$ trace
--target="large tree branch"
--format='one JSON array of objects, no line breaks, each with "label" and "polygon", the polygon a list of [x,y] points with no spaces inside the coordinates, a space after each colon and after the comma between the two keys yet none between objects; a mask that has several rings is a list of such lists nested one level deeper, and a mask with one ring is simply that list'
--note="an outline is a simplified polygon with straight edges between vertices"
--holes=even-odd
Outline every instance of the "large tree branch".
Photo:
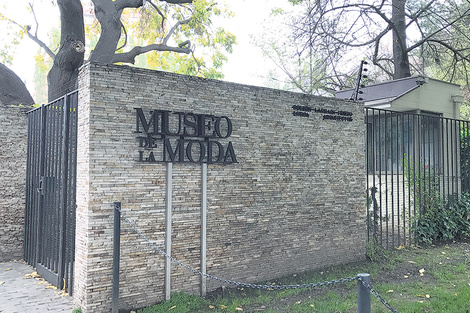
[{"label": "large tree branch", "polygon": [[172,4],[190,4],[195,0],[159,0],[162,1]]},{"label": "large tree branch", "polygon": [[[114,2],[114,3],[117,9],[118,10],[122,10],[126,8],[137,8],[143,6],[144,2],[144,0],[118,0]],[[172,4],[190,4],[194,1],[192,0],[159,0]]]},{"label": "large tree branch", "polygon": [[426,42],[432,42],[440,45],[446,48],[454,54],[454,56],[458,56],[459,57],[463,60],[470,62],[470,57],[467,55],[462,54],[460,50],[459,49],[455,49],[454,47],[442,40],[432,39],[430,39]]},{"label": "large tree branch", "polygon": [[153,44],[144,47],[140,46],[136,46],[131,50],[129,52],[114,54],[112,61],[112,63],[122,62],[126,63],[130,63],[135,64],[135,59],[138,55],[146,53],[152,51],[168,51],[187,54],[191,53],[191,49],[186,47],[177,47],[169,46],[162,44]]}]

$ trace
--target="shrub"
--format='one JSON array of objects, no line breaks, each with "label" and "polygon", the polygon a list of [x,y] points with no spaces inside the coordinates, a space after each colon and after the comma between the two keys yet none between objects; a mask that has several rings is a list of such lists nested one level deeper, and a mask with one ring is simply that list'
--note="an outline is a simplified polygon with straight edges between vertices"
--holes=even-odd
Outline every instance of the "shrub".
[{"label": "shrub", "polygon": [[418,243],[431,244],[441,241],[445,241],[455,239],[459,239],[470,236],[470,194],[465,194],[459,198],[450,199],[449,198],[445,206],[431,206],[414,222],[414,231],[415,237]]}]

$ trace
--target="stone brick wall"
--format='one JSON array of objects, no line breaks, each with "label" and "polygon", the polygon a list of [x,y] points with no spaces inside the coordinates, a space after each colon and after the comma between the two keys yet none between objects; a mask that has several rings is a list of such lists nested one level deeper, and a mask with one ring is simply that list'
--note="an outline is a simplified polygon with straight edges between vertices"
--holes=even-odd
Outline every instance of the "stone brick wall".
[{"label": "stone brick wall", "polygon": [[25,198],[26,161],[27,139],[27,121],[26,108],[22,107],[4,106],[0,105],[0,215],[0,262],[10,261],[16,259],[21,259],[23,254],[24,218]]},{"label": "stone brick wall", "polygon": [[[77,302],[87,312],[110,311],[111,303],[113,201],[122,202],[123,211],[151,241],[163,248],[165,233],[166,164],[139,162],[139,150],[148,155],[149,151],[139,147],[136,131],[136,108],[141,108],[149,120],[151,109],[229,117],[233,126],[232,136],[220,140],[224,147],[231,141],[239,163],[223,165],[209,164],[207,184],[208,203],[207,272],[223,278],[248,282],[260,282],[299,272],[364,259],[366,233],[364,193],[365,188],[363,107],[359,104],[326,98],[128,67],[94,64],[87,64],[80,70],[79,113],[76,261],[74,295]],[[121,309],[142,307],[164,300],[164,258],[154,253],[123,221],[121,244]],[[195,268],[200,266],[200,222],[201,166],[193,163],[174,164],[173,169],[173,209],[172,256]],[[181,267],[172,267],[172,289],[198,293],[200,279]],[[216,282],[208,281],[208,291],[221,286]],[[303,115],[308,112],[309,117],[294,115],[293,105]]]}]

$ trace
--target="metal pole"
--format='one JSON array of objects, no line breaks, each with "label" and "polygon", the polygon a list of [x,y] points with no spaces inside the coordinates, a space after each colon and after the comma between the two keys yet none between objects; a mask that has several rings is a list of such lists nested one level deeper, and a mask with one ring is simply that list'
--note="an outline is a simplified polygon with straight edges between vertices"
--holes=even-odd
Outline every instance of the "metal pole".
[{"label": "metal pole", "polygon": [[357,282],[357,295],[358,309],[358,313],[370,313],[371,311],[370,293],[369,289],[364,286],[362,282],[367,283],[365,284],[370,285],[370,274],[365,273],[361,273],[356,276],[359,278]]},{"label": "metal pole", "polygon": [[[166,184],[166,225],[165,246],[165,250],[167,255],[171,256],[171,247],[172,225],[172,163],[167,163]],[[165,258],[165,299],[168,300],[170,299],[171,291],[171,261],[169,258]]]},{"label": "metal pole", "polygon": [[112,289],[112,313],[119,313],[119,272],[120,250],[120,231],[121,209],[121,202],[114,202],[114,223],[113,246],[113,277],[112,284],[113,282]]},{"label": "metal pole", "polygon": [[[207,163],[202,163],[201,192],[201,257],[200,264],[202,273],[206,273],[206,262],[207,240]],[[200,276],[201,280],[201,296],[205,298],[207,290],[206,283],[206,276]]]}]

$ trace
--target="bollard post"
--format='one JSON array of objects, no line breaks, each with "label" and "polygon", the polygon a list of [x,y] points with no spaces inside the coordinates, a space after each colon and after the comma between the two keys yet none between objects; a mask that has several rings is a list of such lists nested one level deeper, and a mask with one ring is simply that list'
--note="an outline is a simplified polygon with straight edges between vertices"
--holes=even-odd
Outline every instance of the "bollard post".
[{"label": "bollard post", "polygon": [[361,273],[356,276],[359,278],[357,282],[357,293],[358,309],[358,313],[370,313],[371,311],[370,293],[369,289],[365,287],[361,281],[361,280],[366,283],[370,285],[370,274],[365,273]]},{"label": "bollard post", "polygon": [[119,274],[120,252],[120,231],[121,209],[121,202],[114,202],[114,221],[113,244],[113,267],[112,290],[112,313],[119,313]]}]

